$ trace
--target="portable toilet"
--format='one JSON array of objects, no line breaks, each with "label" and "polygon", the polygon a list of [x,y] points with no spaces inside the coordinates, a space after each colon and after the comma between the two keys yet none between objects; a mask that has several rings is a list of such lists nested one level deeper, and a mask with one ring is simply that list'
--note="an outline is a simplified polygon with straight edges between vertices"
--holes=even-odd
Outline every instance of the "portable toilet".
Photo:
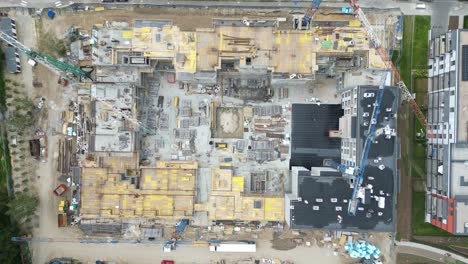
[{"label": "portable toilet", "polygon": [[55,12],[51,9],[49,9],[47,13],[47,15],[50,19],[54,19],[55,15]]}]

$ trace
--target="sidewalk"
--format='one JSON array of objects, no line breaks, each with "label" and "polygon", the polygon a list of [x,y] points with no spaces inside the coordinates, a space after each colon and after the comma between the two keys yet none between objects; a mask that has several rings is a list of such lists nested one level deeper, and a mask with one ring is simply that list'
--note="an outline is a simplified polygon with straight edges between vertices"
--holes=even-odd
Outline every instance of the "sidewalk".
[{"label": "sidewalk", "polygon": [[[468,263],[468,259],[462,256],[440,249],[426,245],[412,242],[400,241],[396,241],[397,248],[397,252],[406,253],[428,258],[439,261],[444,259],[445,257],[450,256],[449,258],[451,259],[460,261],[464,263]],[[405,250],[406,247],[409,250]],[[425,254],[427,253],[433,253],[431,254]]]}]

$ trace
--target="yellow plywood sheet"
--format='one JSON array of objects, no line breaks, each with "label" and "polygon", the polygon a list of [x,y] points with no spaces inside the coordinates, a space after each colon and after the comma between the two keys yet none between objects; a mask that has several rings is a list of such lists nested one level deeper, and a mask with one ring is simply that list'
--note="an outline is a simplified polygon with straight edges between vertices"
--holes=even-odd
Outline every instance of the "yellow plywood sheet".
[{"label": "yellow plywood sheet", "polygon": [[236,177],[232,177],[232,191],[237,192],[243,192],[244,190],[244,177],[240,176],[234,176]]},{"label": "yellow plywood sheet", "polygon": [[215,167],[217,168],[212,168],[211,179],[211,189],[214,191],[229,191],[231,190],[232,180],[232,170],[226,169],[222,169]]},{"label": "yellow plywood sheet", "polygon": [[361,22],[358,20],[353,20],[349,21],[349,26],[352,27],[359,27],[361,26]]},{"label": "yellow plywood sheet", "polygon": [[273,197],[275,198],[270,197],[266,197],[265,200],[265,220],[272,221],[280,221],[284,220],[284,198],[282,197]]},{"label": "yellow plywood sheet", "polygon": [[103,7],[97,7],[96,6],[95,11],[103,11],[106,9]]},{"label": "yellow plywood sheet", "polygon": [[[83,168],[82,183],[82,212],[84,218],[101,217],[122,217],[127,218],[147,216],[173,218],[182,215],[189,216],[193,215],[193,199],[195,192],[194,182],[196,177],[196,169],[199,165],[195,162],[165,162],[159,163],[159,168],[150,168],[144,167],[139,170],[133,170],[141,175],[140,189],[136,189],[135,185],[127,181],[120,181],[121,174],[126,173],[129,168],[137,168],[138,154],[130,157],[104,156],[99,158],[105,168]],[[86,164],[96,166],[95,162]]]},{"label": "yellow plywood sheet", "polygon": [[133,32],[129,30],[124,31],[122,33],[122,37],[125,39],[131,39],[133,36]]}]

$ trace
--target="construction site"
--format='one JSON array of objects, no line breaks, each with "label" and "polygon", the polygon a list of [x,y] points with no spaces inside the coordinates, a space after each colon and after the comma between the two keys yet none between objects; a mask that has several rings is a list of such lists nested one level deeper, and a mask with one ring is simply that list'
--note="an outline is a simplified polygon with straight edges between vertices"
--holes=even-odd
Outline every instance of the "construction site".
[{"label": "construction site", "polygon": [[[36,27],[66,38],[67,51],[61,62],[69,66],[64,67],[23,51],[24,47],[13,46],[36,60],[34,83],[52,84],[64,92],[63,96],[37,88],[42,94],[50,96],[47,107],[58,113],[45,129],[53,132],[55,140],[49,140],[49,153],[54,157],[47,196],[52,188],[56,196],[50,201],[59,205],[58,225],[64,233],[73,233],[68,240],[81,239],[86,243],[110,237],[116,241],[132,241],[165,244],[165,250],[175,250],[177,244],[207,245],[216,241],[271,241],[274,249],[285,250],[301,245],[328,248],[333,256],[348,263],[357,256],[346,248],[358,240],[372,241],[382,249],[369,257],[374,263],[391,257],[387,242],[379,238],[394,233],[399,141],[396,135],[396,119],[401,95],[379,49],[397,49],[401,38],[399,16],[391,12],[375,12],[364,20],[350,9],[317,7],[303,12],[265,12],[259,15],[237,10],[226,16],[226,10],[189,10],[192,20],[182,21],[173,14],[181,9],[155,9],[159,15],[152,15],[140,9],[128,12],[124,10],[78,9],[50,20],[36,21]],[[43,230],[23,241],[41,241],[48,233]],[[1,37],[10,44],[23,41],[15,38]],[[25,20],[25,16],[11,12],[11,18]],[[366,23],[372,25],[374,35],[370,36]],[[24,74],[24,65],[18,69],[15,74]],[[384,232],[370,235],[361,232]],[[89,19],[83,20],[83,14],[89,14]],[[40,77],[37,71],[48,72]],[[23,29],[18,25],[19,37]]]}]

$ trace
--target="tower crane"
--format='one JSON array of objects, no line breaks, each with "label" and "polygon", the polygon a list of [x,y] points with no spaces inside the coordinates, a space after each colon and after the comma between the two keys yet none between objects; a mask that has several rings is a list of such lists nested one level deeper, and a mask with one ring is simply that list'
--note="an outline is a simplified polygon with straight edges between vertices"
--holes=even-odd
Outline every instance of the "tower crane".
[{"label": "tower crane", "polygon": [[77,77],[91,79],[91,73],[80,68],[46,55],[33,50],[27,47],[23,44],[11,36],[0,30],[0,39],[4,41],[8,44],[25,54],[30,58],[44,65],[61,76],[67,79],[70,79],[70,73]]},{"label": "tower crane", "polygon": [[[33,50],[23,44],[14,38],[2,31],[0,31],[0,39],[4,41],[8,44],[16,48],[20,51],[25,54],[30,58],[42,64],[47,67],[51,70],[56,73],[61,77],[68,80],[73,84],[77,84],[78,82],[74,80],[71,75],[78,77],[85,78],[92,80],[91,76],[91,72],[84,70],[80,68],[46,55]],[[125,119],[131,121],[136,125],[144,129],[148,133],[153,133],[156,131],[145,126],[142,122],[137,120],[126,114],[122,111],[119,111],[121,115],[125,117]],[[113,106],[107,102],[98,98],[95,99],[99,101],[111,108],[113,108]]]},{"label": "tower crane", "polygon": [[307,11],[302,19],[302,25],[308,25],[310,22],[314,14],[318,9],[322,1],[323,0],[312,0],[311,4]]},{"label": "tower crane", "polygon": [[[391,58],[383,46],[381,42],[368,20],[366,16],[358,4],[356,0],[350,0],[350,4],[353,9],[355,14],[359,19],[365,28],[374,47],[385,64],[386,68],[392,72],[398,86],[402,93],[402,97],[409,102],[412,110],[420,122],[425,126],[428,137],[432,137],[428,125],[427,121],[419,106],[401,78],[400,74],[391,60]],[[373,111],[369,128],[364,145],[359,163],[359,166],[355,171],[354,189],[348,207],[348,215],[355,216],[359,205],[358,195],[360,192],[363,180],[370,147],[374,138],[377,121],[380,111],[382,99],[384,94],[384,90],[387,74],[385,71],[382,76]],[[336,165],[332,163],[332,165],[341,171],[345,170],[341,164]]]},{"label": "tower crane", "polygon": [[361,22],[366,30],[368,35],[374,46],[376,50],[385,64],[386,68],[391,70],[394,78],[400,90],[401,90],[403,99],[408,101],[412,110],[416,116],[419,121],[423,124],[426,129],[426,133],[428,138],[433,138],[433,134],[431,132],[426,118],[424,114],[419,106],[416,102],[414,97],[408,89],[401,77],[399,72],[393,63],[386,49],[382,47],[382,44],[380,40],[372,27],[369,22],[366,16],[360,7],[357,0],[350,0],[350,4],[353,9],[355,14]]}]

